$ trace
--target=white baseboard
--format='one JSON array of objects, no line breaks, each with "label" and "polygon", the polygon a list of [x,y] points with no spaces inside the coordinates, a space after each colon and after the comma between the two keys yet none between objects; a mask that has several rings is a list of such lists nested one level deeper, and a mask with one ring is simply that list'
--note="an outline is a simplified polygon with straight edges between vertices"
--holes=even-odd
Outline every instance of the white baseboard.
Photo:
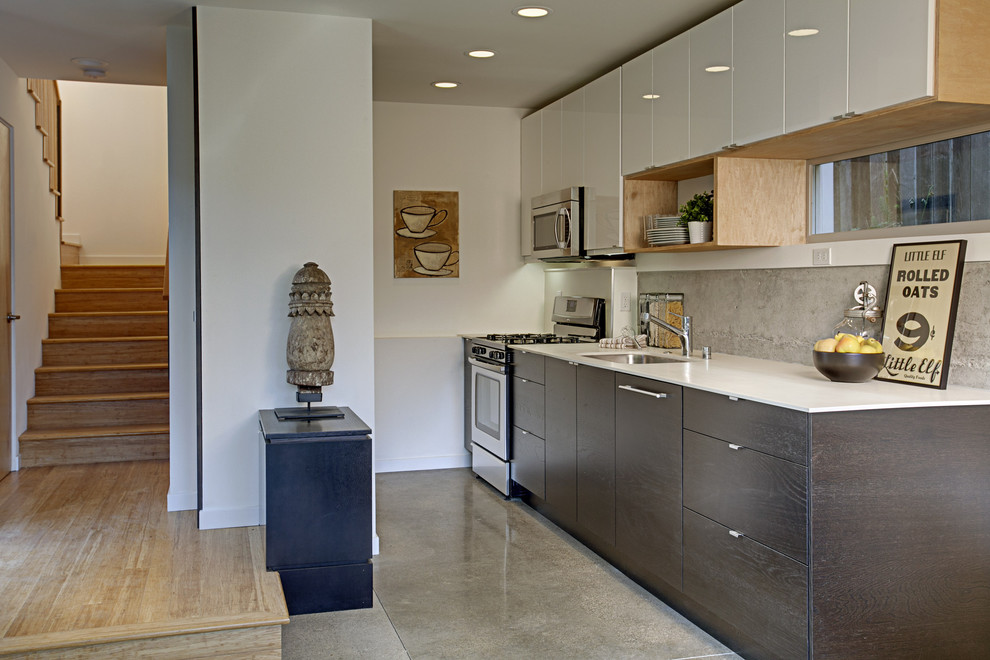
[{"label": "white baseboard", "polygon": [[470,467],[471,463],[471,455],[465,451],[464,453],[452,456],[442,456],[401,459],[384,459],[375,461],[375,473],[381,473],[459,468]]},{"label": "white baseboard", "polygon": [[176,492],[178,493],[169,492],[167,496],[167,512],[178,511],[195,510],[198,506],[198,500],[196,491],[189,492]]},{"label": "white baseboard", "polygon": [[215,529],[236,527],[253,526],[261,524],[261,516],[260,507],[253,506],[233,509],[204,509],[199,512],[199,529]]},{"label": "white baseboard", "polygon": [[99,264],[100,265],[164,265],[165,261],[165,255],[105,255],[87,254],[84,252],[80,254],[80,264],[89,265]]}]

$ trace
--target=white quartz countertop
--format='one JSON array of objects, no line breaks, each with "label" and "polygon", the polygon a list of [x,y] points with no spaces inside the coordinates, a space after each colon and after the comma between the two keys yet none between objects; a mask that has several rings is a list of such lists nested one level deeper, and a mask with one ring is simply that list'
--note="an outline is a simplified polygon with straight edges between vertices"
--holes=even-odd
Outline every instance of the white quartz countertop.
[{"label": "white quartz countertop", "polygon": [[[877,380],[861,383],[832,383],[811,366],[714,353],[709,361],[702,359],[699,352],[689,358],[681,358],[680,352],[649,348],[644,350],[604,349],[593,343],[580,344],[529,345],[512,349],[619,372],[811,413],[913,407],[990,405],[990,391],[973,388],[950,386],[945,390]],[[632,365],[611,362],[583,354],[640,352],[679,358],[677,363],[644,364]]]}]

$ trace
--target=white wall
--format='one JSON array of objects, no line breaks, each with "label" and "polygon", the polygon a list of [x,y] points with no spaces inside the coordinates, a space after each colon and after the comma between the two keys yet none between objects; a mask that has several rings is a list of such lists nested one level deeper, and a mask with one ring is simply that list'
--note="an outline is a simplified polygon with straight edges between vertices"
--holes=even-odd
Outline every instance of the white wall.
[{"label": "white wall", "polygon": [[[519,122],[522,112],[514,109],[378,102],[374,104],[375,309],[377,434],[376,439],[376,470],[383,471],[467,466],[469,458],[463,447],[463,387],[461,342],[456,335],[492,332],[538,331],[543,329],[543,265],[524,265],[519,253]],[[460,246],[459,279],[393,279],[392,196],[394,190],[446,190],[459,192]]]},{"label": "white wall", "polygon": [[335,384],[324,389],[325,403],[348,406],[375,430],[373,309],[371,35],[371,20],[289,13],[200,7],[197,11],[199,93],[202,350],[202,507],[199,526],[206,528],[257,524],[260,520],[258,409],[295,405],[295,388],[285,382],[288,295],[293,275],[307,261],[316,261],[332,278],[336,349]]},{"label": "white wall", "polygon": [[168,219],[166,125],[166,87],[59,81],[62,104],[63,232],[68,235],[78,235],[81,242],[80,263],[164,263]]},{"label": "white wall", "polygon": [[16,437],[26,429],[26,402],[34,393],[34,369],[41,365],[41,340],[47,337],[47,315],[54,310],[54,290],[59,284],[59,224],[55,219],[55,197],[48,191],[49,169],[42,161],[42,137],[35,127],[35,102],[27,93],[25,80],[17,77],[4,61],[0,59],[0,117],[13,126],[12,136],[14,156],[14,205],[12,234],[13,256],[13,312],[22,317],[13,324],[12,343],[13,356],[12,419],[13,465],[18,468]]},{"label": "white wall", "polygon": [[169,148],[169,223],[169,453],[170,483],[167,499],[168,511],[198,509],[198,487],[197,478],[198,450],[196,330],[195,313],[196,289],[196,262],[195,151],[194,128],[195,119],[192,10],[186,12],[181,25],[170,25],[167,29],[167,61]]}]

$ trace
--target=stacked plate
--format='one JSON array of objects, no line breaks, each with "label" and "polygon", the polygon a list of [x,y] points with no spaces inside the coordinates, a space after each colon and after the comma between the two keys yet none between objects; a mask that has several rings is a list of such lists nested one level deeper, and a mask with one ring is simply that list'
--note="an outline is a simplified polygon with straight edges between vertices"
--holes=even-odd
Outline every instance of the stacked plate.
[{"label": "stacked plate", "polygon": [[645,233],[648,244],[652,246],[672,245],[685,244],[689,242],[688,228],[677,226],[680,221],[680,216],[657,216],[647,216]]}]

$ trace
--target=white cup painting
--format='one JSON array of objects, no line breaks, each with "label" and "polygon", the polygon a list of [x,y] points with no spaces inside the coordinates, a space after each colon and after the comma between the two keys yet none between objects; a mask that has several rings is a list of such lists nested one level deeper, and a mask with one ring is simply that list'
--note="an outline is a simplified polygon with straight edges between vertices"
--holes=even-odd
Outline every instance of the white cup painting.
[{"label": "white cup painting", "polygon": [[445,267],[457,264],[460,254],[452,249],[451,245],[435,242],[418,244],[414,249],[415,256],[420,266],[414,269],[414,272],[425,275],[437,276],[448,275],[453,272]]},{"label": "white cup painting", "polygon": [[415,205],[405,207],[400,210],[400,216],[405,226],[397,231],[399,235],[409,238],[424,238],[437,233],[430,228],[441,224],[447,218],[447,210],[443,209],[439,210],[433,207],[424,205]]}]

